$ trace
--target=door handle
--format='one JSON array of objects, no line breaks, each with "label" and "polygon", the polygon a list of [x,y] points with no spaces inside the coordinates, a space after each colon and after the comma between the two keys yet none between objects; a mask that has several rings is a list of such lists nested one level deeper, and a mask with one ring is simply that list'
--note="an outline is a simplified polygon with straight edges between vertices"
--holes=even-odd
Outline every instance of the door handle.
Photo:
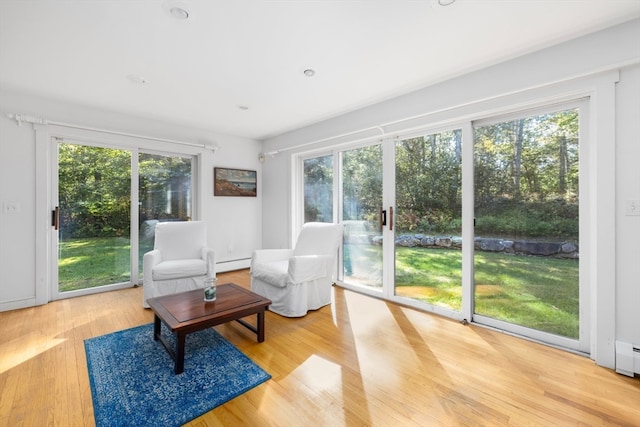
[{"label": "door handle", "polygon": [[54,210],[52,212],[52,225],[56,231],[57,230],[59,229],[59,208],[57,205]]},{"label": "door handle", "polygon": [[393,207],[389,207],[389,230],[392,231],[393,231]]},{"label": "door handle", "polygon": [[382,231],[383,227],[386,225],[387,216],[386,215],[386,210],[384,210],[381,208],[380,207],[379,226],[380,231]]}]

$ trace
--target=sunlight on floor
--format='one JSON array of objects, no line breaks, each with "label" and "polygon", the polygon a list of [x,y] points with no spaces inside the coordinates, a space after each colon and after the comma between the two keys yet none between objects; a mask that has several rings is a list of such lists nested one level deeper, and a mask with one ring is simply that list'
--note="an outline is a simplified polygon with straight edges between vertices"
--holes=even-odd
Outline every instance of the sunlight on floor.
[{"label": "sunlight on floor", "polygon": [[319,394],[329,390],[332,394],[336,391],[341,389],[342,383],[342,367],[321,357],[316,355],[312,355],[290,375],[295,375],[297,380],[301,381]]},{"label": "sunlight on floor", "polygon": [[[344,408],[346,404],[343,393],[344,381],[343,367],[313,353],[286,376],[274,382],[267,382],[267,386],[260,404],[260,409],[267,413],[276,411],[288,419],[299,419],[302,425],[315,425],[328,420],[324,419],[331,414],[330,425],[337,427],[348,425],[344,412],[335,410],[336,406]],[[301,414],[296,414],[292,407],[278,400],[278,395],[282,393],[287,394],[291,400],[299,402],[305,401],[317,410],[305,414],[300,418]]]},{"label": "sunlight on floor", "polygon": [[67,339],[53,338],[34,332],[33,333],[5,343],[0,344],[0,374],[1,374],[29,360],[66,341]]}]

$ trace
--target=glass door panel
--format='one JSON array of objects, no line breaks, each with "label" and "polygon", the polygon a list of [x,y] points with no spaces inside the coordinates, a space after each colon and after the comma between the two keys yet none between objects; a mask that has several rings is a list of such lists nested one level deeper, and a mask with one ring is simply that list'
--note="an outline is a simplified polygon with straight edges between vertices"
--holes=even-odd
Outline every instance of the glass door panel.
[{"label": "glass door panel", "polygon": [[461,130],[454,130],[397,141],[395,148],[395,295],[412,299],[450,310],[460,311],[462,299],[462,250],[461,218],[462,214],[461,151]]},{"label": "glass door panel", "polygon": [[382,271],[382,237],[381,212],[383,204],[382,181],[382,145],[375,145],[341,152],[341,171],[342,221],[344,227],[343,268],[343,281],[348,284],[364,287],[381,292],[383,280]]},{"label": "glass door panel", "polygon": [[145,153],[139,153],[139,176],[139,243],[138,264],[140,283],[142,279],[142,260],[145,253],[153,249],[155,232],[155,226],[158,222],[171,221],[189,221],[192,216],[192,157],[186,157]]},{"label": "glass door panel", "polygon": [[579,339],[579,260],[578,127],[578,108],[474,127],[474,147],[475,200],[474,313],[535,330],[573,339]]},{"label": "glass door panel", "polygon": [[303,159],[304,214],[304,222],[333,222],[333,155],[327,155],[325,156]]},{"label": "glass door panel", "polygon": [[113,284],[130,282],[131,275],[130,260],[130,249],[131,151],[82,145],[60,142],[58,146],[58,253],[57,278],[59,293],[98,287]]}]

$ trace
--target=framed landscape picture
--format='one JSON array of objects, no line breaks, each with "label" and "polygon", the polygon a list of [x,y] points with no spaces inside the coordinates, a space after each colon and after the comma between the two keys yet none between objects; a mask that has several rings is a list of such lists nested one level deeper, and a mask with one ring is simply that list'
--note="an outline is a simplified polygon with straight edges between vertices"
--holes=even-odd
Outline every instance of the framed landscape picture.
[{"label": "framed landscape picture", "polygon": [[248,170],[214,167],[214,196],[228,196],[257,197],[257,172],[253,170]]}]

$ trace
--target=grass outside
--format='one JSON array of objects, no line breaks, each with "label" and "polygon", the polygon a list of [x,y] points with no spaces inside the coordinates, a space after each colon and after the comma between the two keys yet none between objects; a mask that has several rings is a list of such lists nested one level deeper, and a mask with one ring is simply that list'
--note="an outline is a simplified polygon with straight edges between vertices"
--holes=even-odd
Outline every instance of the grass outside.
[{"label": "grass outside", "polygon": [[493,253],[476,254],[475,265],[475,312],[484,315],[539,330],[575,339],[579,339],[579,264],[577,260],[524,256],[517,256]]},{"label": "grass outside", "polygon": [[62,292],[95,287],[116,283],[126,282],[130,280],[130,242],[128,238],[113,237],[111,238],[84,238],[63,240],[59,245],[58,275],[59,291]]},{"label": "grass outside", "polygon": [[[579,331],[579,299],[578,260],[512,255],[488,252],[476,252],[474,261],[475,277],[475,313],[546,332],[577,339]],[[419,300],[434,305],[459,311],[461,307],[462,261],[459,250],[396,247],[395,291],[397,295]],[[381,248],[374,246],[361,246],[356,250],[350,247],[346,254],[356,254],[351,261],[353,271],[357,271],[357,265],[367,266],[372,273],[371,265],[378,262],[366,263],[366,259],[381,260]]]}]

